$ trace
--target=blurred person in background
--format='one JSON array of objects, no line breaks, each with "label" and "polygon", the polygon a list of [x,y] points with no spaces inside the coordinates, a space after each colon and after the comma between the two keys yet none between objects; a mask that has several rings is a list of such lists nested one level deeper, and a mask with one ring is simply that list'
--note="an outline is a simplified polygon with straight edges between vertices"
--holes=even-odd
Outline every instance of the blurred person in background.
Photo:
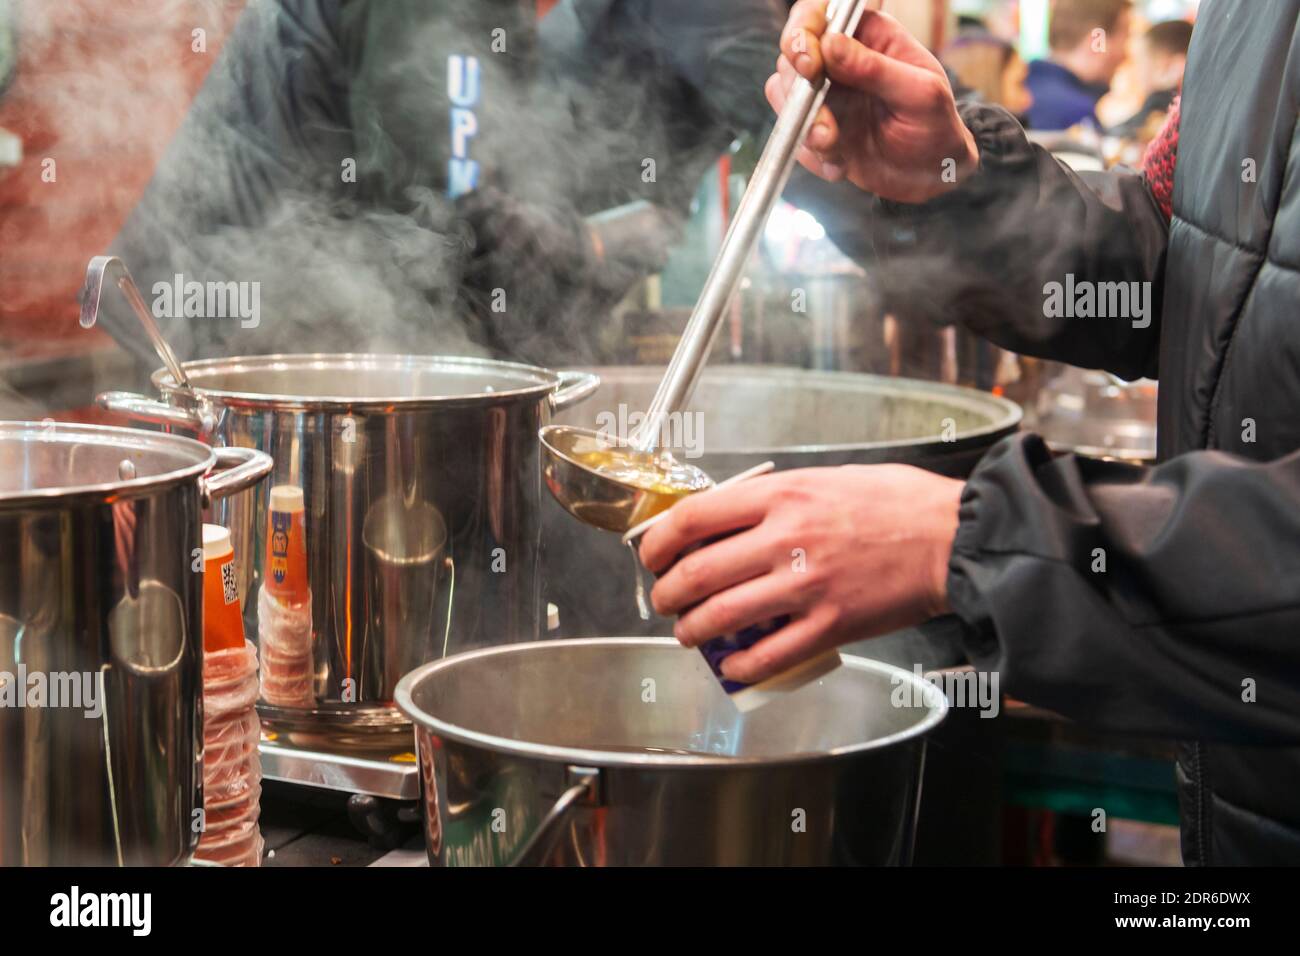
[{"label": "blurred person in background", "polygon": [[[477,351],[544,364],[591,360],[592,331],[635,281],[663,266],[702,177],[742,129],[763,129],[771,122],[761,92],[788,8],[781,0],[475,0],[251,0],[139,203],[114,245],[146,295],[190,282],[246,284],[259,290],[261,318],[248,322],[155,307],[161,329],[182,359],[286,351]],[[104,323],[147,369],[159,364],[134,318],[114,301]]]},{"label": "blurred person in background", "polygon": [[961,86],[965,87],[980,101],[1004,107],[1018,117],[1025,117],[1033,102],[1033,97],[1027,87],[1028,68],[1013,45],[984,32],[971,32],[961,35],[943,51],[940,59]]},{"label": "blurred person in background", "polygon": [[1139,94],[1145,98],[1135,114],[1109,131],[1113,135],[1146,143],[1154,138],[1162,125],[1181,87],[1194,25],[1182,19],[1157,23],[1137,40],[1131,64]]},{"label": "blurred person in background", "polygon": [[956,26],[958,36],[981,35],[988,33],[988,27],[984,20],[980,17],[968,14],[958,14]]},{"label": "blurred person in background", "polygon": [[1033,100],[1026,118],[1032,129],[1047,131],[1065,130],[1083,122],[1099,129],[1095,108],[1127,56],[1132,0],[1055,0],[1052,6],[1049,33],[1049,57],[1030,63],[1027,84]]}]

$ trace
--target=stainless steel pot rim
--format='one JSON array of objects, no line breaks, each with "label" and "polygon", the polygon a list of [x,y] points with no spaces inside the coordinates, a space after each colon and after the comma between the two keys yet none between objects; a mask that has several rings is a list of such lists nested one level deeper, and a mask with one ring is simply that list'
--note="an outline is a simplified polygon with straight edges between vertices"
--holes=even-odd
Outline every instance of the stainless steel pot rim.
[{"label": "stainless steel pot rim", "polygon": [[153,491],[171,484],[195,479],[209,472],[218,460],[210,447],[196,440],[181,436],[124,427],[60,422],[0,421],[0,442],[12,439],[35,442],[76,442],[80,444],[96,444],[119,449],[125,453],[144,451],[166,454],[188,454],[194,457],[194,463],[160,474],[123,480],[17,491],[0,491],[0,506],[43,504],[56,503],[70,498],[124,496]]},{"label": "stainless steel pot rim", "polygon": [[429,674],[451,667],[464,660],[514,653],[530,648],[596,645],[667,647],[685,650],[674,638],[610,637],[545,641],[500,645],[466,652],[423,665],[403,677],[393,693],[396,704],[416,725],[451,740],[509,755],[578,765],[617,768],[734,768],[749,766],[778,766],[821,762],[884,748],[926,734],[945,718],[949,706],[945,696],[933,685],[911,672],[895,666],[850,655],[843,655],[844,667],[878,672],[919,687],[931,711],[913,726],[899,732],[853,745],[824,751],[791,753],[777,756],[747,757],[664,755],[613,752],[539,744],[476,732],[438,719],[417,708],[411,697],[412,688]]},{"label": "stainless steel pot rim", "polygon": [[[219,400],[229,406],[321,409],[334,408],[353,409],[365,407],[387,408],[398,406],[404,409],[543,397],[556,390],[564,380],[559,372],[538,366],[470,356],[408,355],[385,353],[279,353],[267,355],[241,356],[182,362],[195,392],[202,397]],[[408,370],[462,372],[477,371],[515,377],[531,383],[516,388],[466,394],[412,397],[379,395],[359,397],[267,393],[208,388],[202,384],[206,374],[290,370],[295,368],[308,368],[316,370]],[[184,394],[185,390],[177,385],[168,371],[164,368],[155,371],[150,378],[154,387],[165,395]]]},{"label": "stainless steel pot rim", "polygon": [[1084,444],[1073,444],[1068,442],[1050,440],[1046,442],[1051,451],[1057,454],[1071,454],[1104,461],[1155,463],[1156,455],[1152,448],[1146,447],[1118,445],[1114,446],[1096,446]]},{"label": "stainless steel pot rim", "polygon": [[[880,382],[879,392],[903,396],[920,391],[943,396],[955,406],[977,413],[987,413],[990,407],[997,407],[1002,413],[984,425],[960,431],[958,438],[944,444],[957,450],[978,443],[987,436],[1014,432],[1022,423],[1024,412],[1020,405],[1004,397],[956,385],[915,379],[893,378],[850,372],[814,371],[792,366],[715,366],[707,368],[702,382],[714,376],[726,379],[739,378],[758,373],[773,377],[783,371],[798,375],[800,385],[817,382],[849,390],[854,381],[866,378]],[[878,450],[929,445],[938,439],[937,433],[932,435],[903,439],[893,438],[879,441],[826,444],[784,445],[739,448],[709,447],[705,455],[720,457],[739,454],[770,457]],[[599,376],[603,370],[616,382],[620,373],[645,373],[647,379],[653,381],[657,376],[655,369],[638,366],[609,366],[583,369]]]}]

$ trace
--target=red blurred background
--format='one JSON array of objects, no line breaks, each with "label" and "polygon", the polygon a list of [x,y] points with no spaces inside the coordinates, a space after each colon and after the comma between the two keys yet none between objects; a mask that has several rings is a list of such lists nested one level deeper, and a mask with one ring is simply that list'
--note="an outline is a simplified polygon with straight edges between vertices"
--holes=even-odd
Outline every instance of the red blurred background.
[{"label": "red blurred background", "polygon": [[8,360],[102,348],[107,337],[79,329],[77,296],[89,258],[106,250],[135,204],[246,0],[19,0],[17,16],[18,66],[14,83],[0,99],[0,127],[22,139],[23,159],[17,167],[0,167],[0,352]]}]

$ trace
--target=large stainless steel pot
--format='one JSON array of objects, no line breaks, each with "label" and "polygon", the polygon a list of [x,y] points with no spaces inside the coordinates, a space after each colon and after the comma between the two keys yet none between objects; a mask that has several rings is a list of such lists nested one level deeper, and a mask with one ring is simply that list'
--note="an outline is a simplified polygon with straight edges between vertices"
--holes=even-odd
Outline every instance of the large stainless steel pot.
[{"label": "large stainless steel pot", "polygon": [[429,858],[436,865],[611,865],[898,864],[909,860],[926,734],[942,722],[948,703],[931,684],[898,668],[849,656],[843,667],[778,704],[743,715],[730,703],[699,654],[668,639],[613,638],[515,645],[476,651],[424,666],[399,682],[396,701],[416,724]]},{"label": "large stainless steel pot", "polygon": [[[966,477],[990,446],[1017,430],[1022,415],[1018,405],[990,394],[955,386],[853,373],[819,372],[771,366],[725,366],[706,369],[679,431],[697,445],[698,457],[688,447],[685,458],[719,481],[770,459],[781,469],[892,462],[911,464],[953,477]],[[559,607],[561,631],[566,638],[607,634],[659,634],[671,632],[671,623],[662,618],[640,621],[631,594],[631,559],[615,535],[582,525],[550,501],[546,512],[547,598]],[[596,399],[557,418],[561,423],[614,431],[646,410],[660,377],[656,368],[609,367],[593,370],[602,381]]]},{"label": "large stainless steel pot", "polygon": [[232,499],[223,518],[235,533],[235,549],[244,571],[245,621],[250,638],[258,636],[258,594],[267,569],[266,532],[269,489],[286,483],[303,489],[311,615],[312,705],[259,705],[265,722],[273,727],[339,735],[409,727],[390,701],[398,677],[418,665],[457,651],[499,643],[536,639],[543,613],[540,603],[539,553],[541,489],[537,433],[554,412],[586,397],[599,385],[596,376],[472,358],[368,355],[273,355],[185,363],[193,395],[160,369],[152,378],[164,401],[123,393],[103,394],[100,405],[139,420],[200,432],[216,445],[259,448],[275,458],[274,479],[251,494]]},{"label": "large stainless steel pot", "polygon": [[196,441],[138,430],[49,423],[0,423],[0,865],[168,865],[186,860],[199,840],[192,813],[201,806],[202,512],[210,501],[246,488],[270,472],[270,458],[254,450],[214,450]]}]

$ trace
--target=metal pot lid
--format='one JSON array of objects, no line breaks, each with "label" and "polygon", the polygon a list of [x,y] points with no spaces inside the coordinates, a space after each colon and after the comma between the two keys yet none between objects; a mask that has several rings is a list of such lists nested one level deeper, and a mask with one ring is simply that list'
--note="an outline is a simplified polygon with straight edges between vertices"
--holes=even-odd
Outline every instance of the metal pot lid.
[{"label": "metal pot lid", "polygon": [[[317,354],[283,354],[213,359],[182,363],[197,394],[229,406],[314,408],[339,407],[343,408],[469,404],[526,398],[539,399],[556,389],[562,378],[554,371],[524,364],[469,357],[323,353]],[[163,368],[152,375],[153,385],[165,394],[179,391],[170,373]]]},{"label": "metal pot lid", "polygon": [[131,496],[174,482],[192,480],[206,473],[217,461],[210,447],[189,438],[129,428],[47,422],[0,422],[0,507],[6,508],[55,503],[69,497]]}]

